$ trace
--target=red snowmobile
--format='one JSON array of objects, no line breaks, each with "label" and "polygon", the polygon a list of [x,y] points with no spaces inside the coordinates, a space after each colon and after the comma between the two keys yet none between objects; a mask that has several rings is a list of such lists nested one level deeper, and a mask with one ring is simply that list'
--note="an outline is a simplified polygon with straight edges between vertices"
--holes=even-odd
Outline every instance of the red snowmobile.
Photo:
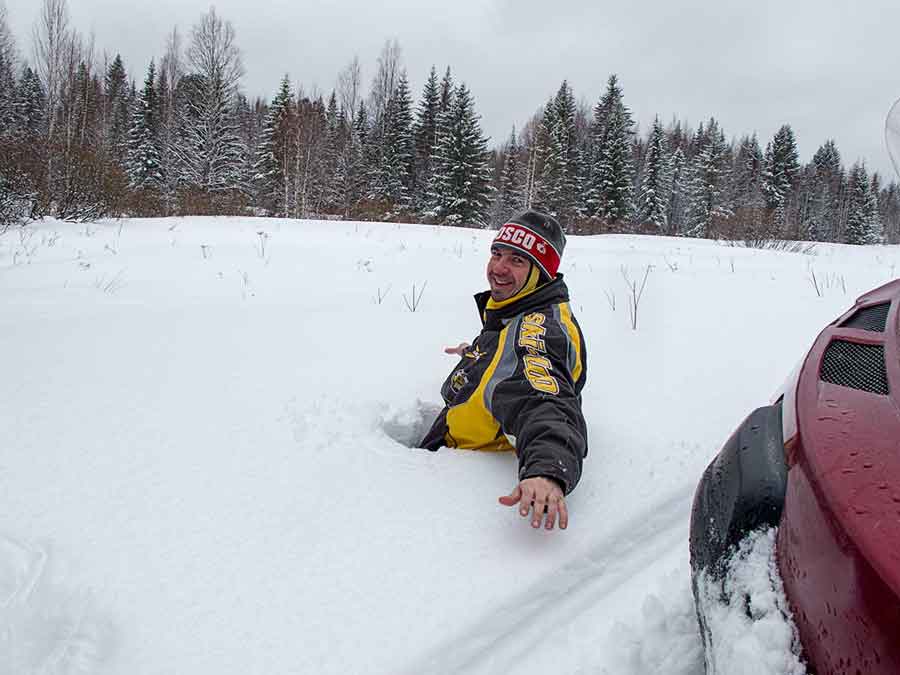
[{"label": "red snowmobile", "polygon": [[692,575],[699,622],[707,650],[717,637],[698,595],[698,576],[724,578],[736,547],[746,535],[760,528],[777,527],[776,559],[809,670],[817,675],[900,675],[900,347],[900,279],[861,296],[850,310],[824,329],[772,405],[757,409],[743,422],[705,472],[696,492],[692,514],[690,542]]}]

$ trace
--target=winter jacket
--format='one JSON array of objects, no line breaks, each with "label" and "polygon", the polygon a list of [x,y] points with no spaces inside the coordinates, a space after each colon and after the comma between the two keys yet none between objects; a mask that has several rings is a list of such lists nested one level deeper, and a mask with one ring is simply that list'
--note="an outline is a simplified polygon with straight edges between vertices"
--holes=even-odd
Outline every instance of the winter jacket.
[{"label": "winter jacket", "polygon": [[499,303],[496,308],[489,308],[490,292],[479,293],[475,298],[483,324],[483,329],[444,383],[441,392],[445,406],[420,446],[434,451],[443,446],[479,450],[515,450],[518,456],[519,480],[541,476],[557,480],[568,495],[580,479],[583,459],[587,452],[586,427],[581,408],[581,392],[586,379],[587,357],[582,333],[569,305],[568,290],[560,274],[555,280],[509,303]]}]

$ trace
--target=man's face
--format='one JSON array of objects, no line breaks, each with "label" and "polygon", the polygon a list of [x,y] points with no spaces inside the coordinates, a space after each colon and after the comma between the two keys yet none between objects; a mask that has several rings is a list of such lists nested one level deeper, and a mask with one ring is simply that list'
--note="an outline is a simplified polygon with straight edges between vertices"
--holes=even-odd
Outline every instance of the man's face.
[{"label": "man's face", "polygon": [[531,267],[531,261],[526,257],[509,248],[495,245],[491,249],[491,255],[487,267],[487,279],[490,286],[491,296],[494,301],[499,302],[509,299],[519,292],[526,283]]}]

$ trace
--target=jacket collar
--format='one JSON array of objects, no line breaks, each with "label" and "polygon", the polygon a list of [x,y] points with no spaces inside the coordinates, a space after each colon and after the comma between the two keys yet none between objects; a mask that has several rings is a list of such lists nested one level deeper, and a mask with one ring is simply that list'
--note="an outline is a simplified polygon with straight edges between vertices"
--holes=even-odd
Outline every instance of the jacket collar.
[{"label": "jacket collar", "polygon": [[554,304],[569,301],[568,290],[561,273],[554,280],[538,288],[514,302],[497,309],[487,309],[490,291],[486,291],[479,293],[474,296],[484,328],[499,330],[511,319],[521,314]]}]

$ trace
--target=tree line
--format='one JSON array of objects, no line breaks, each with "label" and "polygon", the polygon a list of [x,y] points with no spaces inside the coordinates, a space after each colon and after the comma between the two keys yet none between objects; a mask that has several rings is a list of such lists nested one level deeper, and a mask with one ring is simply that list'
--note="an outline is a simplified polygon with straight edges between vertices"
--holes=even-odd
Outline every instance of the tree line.
[{"label": "tree line", "polygon": [[632,232],[742,240],[759,245],[784,239],[864,243],[900,242],[900,190],[858,162],[846,169],[834,139],[825,140],[808,163],[800,163],[793,128],[787,123],[763,146],[756,134],[729,139],[714,117],[692,128],[676,118],[665,124],[658,117],[646,132],[639,132],[614,74],[594,106],[579,104],[567,82],[501,144],[491,148],[483,132],[472,92],[450,70],[432,67],[417,102],[413,98],[398,42],[388,40],[378,58],[372,83],[365,92],[358,57],[346,65],[329,95],[303,91],[285,73],[272,100],[249,100],[239,88],[244,69],[233,26],[210,8],[183,38],[176,28],[168,37],[162,57],[147,64],[141,82],[130,80],[121,56],[97,58],[94,46],[71,27],[66,0],[43,0],[32,36],[32,59],[22,58],[0,4],[0,227],[46,216],[81,221],[113,216],[200,215],[249,215],[411,221],[479,227],[496,226],[513,212],[528,207],[550,211],[575,233]]}]

